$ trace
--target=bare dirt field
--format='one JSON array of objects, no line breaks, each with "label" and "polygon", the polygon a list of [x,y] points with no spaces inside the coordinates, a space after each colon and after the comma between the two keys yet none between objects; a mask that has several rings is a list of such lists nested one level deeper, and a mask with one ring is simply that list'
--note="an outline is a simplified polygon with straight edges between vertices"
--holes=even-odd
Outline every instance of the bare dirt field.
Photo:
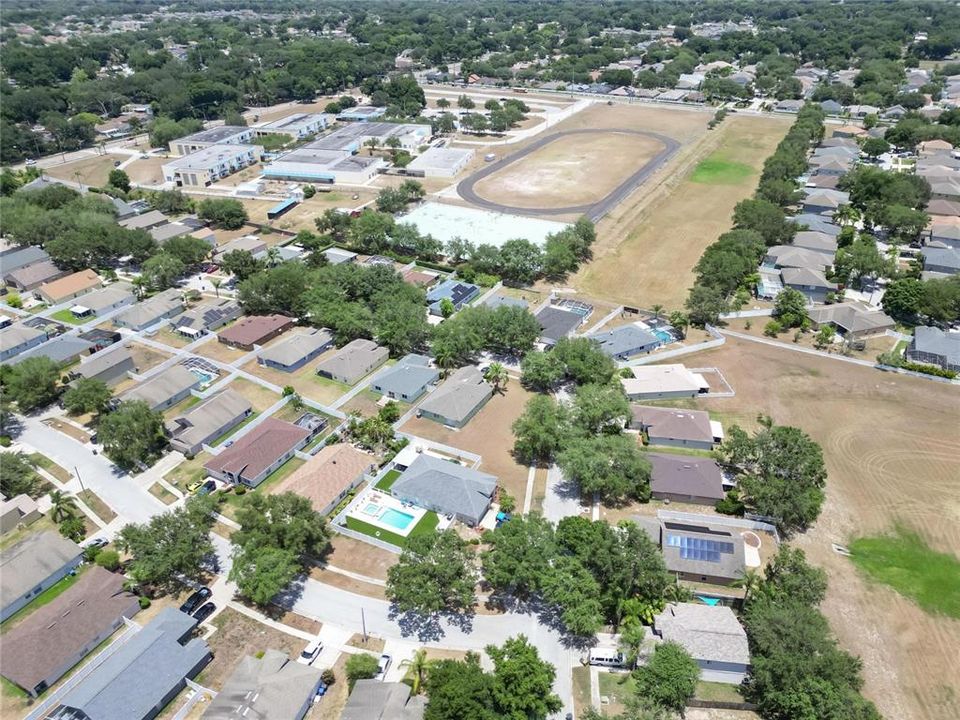
[{"label": "bare dirt field", "polygon": [[828,472],[827,501],[815,527],[794,541],[829,575],[829,592],[822,607],[843,647],[863,658],[866,695],[876,702],[884,717],[902,720],[951,720],[960,716],[960,621],[925,614],[917,605],[888,588],[866,583],[848,559],[832,551],[831,542],[846,543],[853,537],[883,533],[899,522],[920,534],[936,551],[960,554],[960,499],[956,482],[960,474],[960,390],[936,382],[886,373],[828,358],[820,358],[730,338],[724,347],[691,356],[687,366],[718,366],[736,390],[736,397],[702,401],[696,405],[753,428],[758,413],[768,414],[778,423],[800,426],[822,445]]},{"label": "bare dirt field", "polygon": [[[605,217],[598,226],[598,241],[594,248],[595,259],[568,282],[588,294],[637,307],[648,307],[658,302],[670,310],[681,307],[694,277],[693,268],[705,248],[729,228],[734,206],[753,192],[763,163],[789,127],[789,121],[779,118],[737,117],[729,118],[716,130],[688,148],[682,148],[669,164]],[[692,181],[688,176],[699,162],[714,151],[727,149],[736,155],[737,163],[752,168],[753,172],[740,177],[738,181],[712,184]],[[676,111],[670,114],[678,120],[674,136],[683,134],[685,113]],[[583,121],[582,114],[572,118],[571,122]],[[632,126],[648,130],[647,125],[638,123]],[[695,119],[706,122],[704,117],[695,114]],[[688,128],[688,138],[694,128]]]},{"label": "bare dirt field", "polygon": [[316,374],[316,366],[337,352],[336,348],[331,348],[295,372],[289,373],[284,372],[260,365],[255,359],[243,364],[242,369],[280,387],[291,386],[303,397],[322,404],[330,404],[348,391],[349,387],[338,382],[321,377]]},{"label": "bare dirt field", "polygon": [[171,160],[169,158],[155,157],[151,157],[148,159],[137,159],[126,166],[125,171],[128,175],[131,181],[135,184],[158,185],[164,182],[162,169],[162,165]]},{"label": "bare dirt field", "polygon": [[663,144],[652,137],[622,133],[609,132],[561,137],[479,182],[475,188],[476,192],[486,199],[519,207],[563,207],[599,201],[663,149]]},{"label": "bare dirt field", "polygon": [[350,538],[345,536],[334,534],[331,541],[332,550],[325,559],[328,564],[345,570],[386,581],[388,568],[395,564],[398,558],[397,554],[375,547],[367,543]]},{"label": "bare dirt field", "polygon": [[[274,221],[270,221],[269,225],[278,229],[296,232],[304,229],[316,232],[314,219],[330,208],[356,208],[375,199],[376,190],[356,189],[348,191],[318,192],[314,197],[304,201]],[[240,198],[247,211],[251,221],[268,225],[266,214],[269,209],[276,205],[278,201]],[[353,199],[353,195],[359,195],[358,199]]]},{"label": "bare dirt field", "polygon": [[109,173],[114,167],[114,161],[123,160],[123,156],[107,154],[108,155],[97,155],[60,165],[44,168],[44,172],[52,177],[98,187],[105,185],[108,179]]},{"label": "bare dirt field", "polygon": [[497,476],[502,487],[522,505],[525,496],[528,468],[515,460],[511,453],[513,442],[511,426],[515,419],[521,415],[532,393],[525,390],[518,381],[511,379],[503,394],[495,394],[473,419],[463,429],[455,430],[428,419],[415,418],[402,425],[402,431],[482,455],[482,461],[479,469]]},{"label": "bare dirt field", "polygon": [[245,397],[251,404],[255,412],[259,413],[265,411],[279,400],[280,396],[275,394],[267,388],[241,377],[237,377],[228,384],[226,388],[237,392]]}]

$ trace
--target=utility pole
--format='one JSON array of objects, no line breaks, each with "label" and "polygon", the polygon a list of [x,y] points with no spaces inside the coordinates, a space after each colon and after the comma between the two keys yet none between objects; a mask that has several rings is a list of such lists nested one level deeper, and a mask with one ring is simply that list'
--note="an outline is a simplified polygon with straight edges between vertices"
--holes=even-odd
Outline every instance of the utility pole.
[{"label": "utility pole", "polygon": [[81,476],[77,467],[76,465],[75,467],[75,473],[81,487],[81,492],[85,492],[85,489],[82,482]]},{"label": "utility pole", "polygon": [[364,643],[366,643],[368,638],[366,629],[364,609],[361,607],[361,614],[363,633]]}]

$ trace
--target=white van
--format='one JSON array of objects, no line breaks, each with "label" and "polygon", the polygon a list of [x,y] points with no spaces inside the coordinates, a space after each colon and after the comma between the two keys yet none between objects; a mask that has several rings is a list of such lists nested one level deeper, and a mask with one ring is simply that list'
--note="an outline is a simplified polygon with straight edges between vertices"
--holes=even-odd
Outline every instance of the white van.
[{"label": "white van", "polygon": [[323,644],[317,637],[315,639],[309,642],[300,655],[297,660],[298,663],[310,665],[316,660],[323,648]]},{"label": "white van", "polygon": [[626,661],[622,653],[617,648],[591,648],[589,655],[589,665],[612,667],[625,667]]}]

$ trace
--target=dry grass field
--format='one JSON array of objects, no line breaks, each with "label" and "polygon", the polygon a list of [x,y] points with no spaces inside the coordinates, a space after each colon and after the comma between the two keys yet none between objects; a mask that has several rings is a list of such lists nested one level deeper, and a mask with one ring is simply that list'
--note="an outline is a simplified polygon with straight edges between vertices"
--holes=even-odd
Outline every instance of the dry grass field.
[{"label": "dry grass field", "polygon": [[123,160],[124,156],[108,154],[106,155],[97,155],[64,164],[44,168],[44,173],[52,177],[69,181],[100,187],[107,183],[109,173],[114,167],[114,161]]},{"label": "dry grass field", "polygon": [[258,377],[282,387],[291,386],[303,397],[322,404],[329,404],[335,401],[348,391],[349,387],[338,382],[321,377],[316,374],[316,367],[323,361],[337,353],[337,348],[331,348],[295,372],[287,373],[268,367],[260,365],[255,359],[243,364],[242,369]]},{"label": "dry grass field", "polygon": [[832,551],[831,542],[846,543],[856,536],[883,534],[899,523],[920,534],[937,551],[960,555],[960,493],[956,492],[960,469],[960,390],[927,380],[890,374],[832,359],[816,357],[730,338],[724,347],[691,356],[687,366],[718,366],[736,390],[736,397],[698,402],[697,406],[720,414],[725,423],[732,420],[753,428],[758,413],[769,414],[778,423],[800,426],[822,445],[828,470],[827,501],[815,527],[795,540],[812,562],[828,571],[830,589],[822,608],[843,647],[863,658],[866,695],[876,702],[884,717],[902,720],[952,720],[960,716],[960,621],[930,615],[888,587],[867,583],[847,558]]},{"label": "dry grass field", "polygon": [[[329,192],[319,192],[312,198],[303,202],[279,218],[268,223],[274,228],[296,232],[304,229],[316,232],[314,219],[330,208],[356,208],[375,199],[377,190],[352,189]],[[266,212],[280,201],[239,198],[249,214],[250,221],[262,224],[268,224]],[[354,195],[359,197],[353,200]]]},{"label": "dry grass field", "polygon": [[[649,307],[657,302],[670,309],[681,307],[694,277],[693,268],[705,248],[729,228],[734,206],[753,192],[763,163],[789,128],[789,121],[779,118],[735,117],[727,118],[719,128],[679,153],[667,166],[600,222],[594,260],[586,266],[568,283],[590,295],[639,307]],[[735,182],[709,183],[695,182],[689,176],[699,163],[715,152],[735,158],[738,164],[752,169],[751,173],[741,173]],[[674,110],[679,123],[674,137],[682,131],[679,121],[687,114]],[[633,127],[648,129],[646,125],[638,124]]]},{"label": "dry grass field", "polygon": [[125,169],[132,182],[137,184],[156,185],[161,185],[164,181],[162,169],[162,165],[170,161],[170,158],[154,157],[147,159],[137,159],[130,163]]},{"label": "dry grass field", "polygon": [[599,201],[663,149],[662,143],[652,137],[610,132],[561,137],[478,183],[476,187],[477,193],[486,199],[519,207],[563,207]]}]

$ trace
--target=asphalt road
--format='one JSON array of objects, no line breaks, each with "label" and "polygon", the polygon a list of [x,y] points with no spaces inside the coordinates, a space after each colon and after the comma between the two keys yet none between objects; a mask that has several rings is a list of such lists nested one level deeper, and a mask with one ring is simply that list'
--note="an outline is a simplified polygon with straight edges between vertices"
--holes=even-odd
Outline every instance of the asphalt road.
[{"label": "asphalt road", "polygon": [[[633,190],[647,179],[669,159],[680,146],[678,142],[662,134],[628,129],[604,129],[598,128],[561,131],[545,136],[516,152],[483,168],[459,184],[458,193],[467,202],[491,211],[525,215],[554,215],[585,214],[595,223],[627,197]],[[474,188],[477,183],[543,147],[561,138],[588,133],[623,133],[651,137],[662,143],[664,147],[647,163],[603,198],[594,203],[554,208],[533,208],[519,207],[493,202],[478,195]]]}]

